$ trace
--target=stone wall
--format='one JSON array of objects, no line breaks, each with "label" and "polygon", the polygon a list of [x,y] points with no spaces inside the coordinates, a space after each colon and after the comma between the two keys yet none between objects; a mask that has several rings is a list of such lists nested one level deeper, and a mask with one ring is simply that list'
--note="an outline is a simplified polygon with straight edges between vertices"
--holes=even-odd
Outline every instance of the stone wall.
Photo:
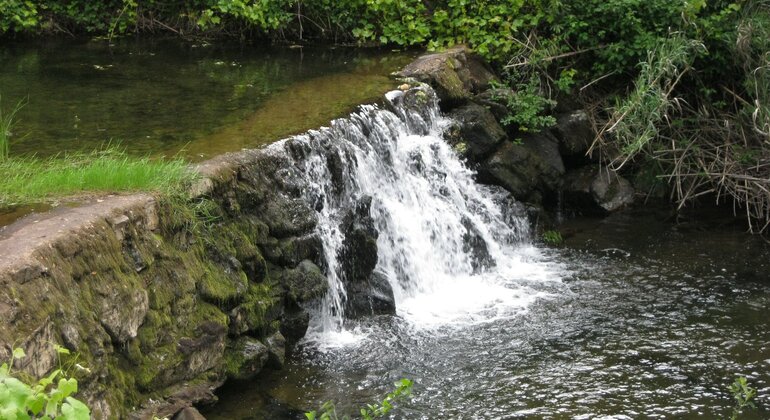
[{"label": "stone wall", "polygon": [[[287,347],[304,335],[309,317],[300,305],[324,294],[327,283],[318,266],[322,264],[320,239],[314,235],[315,213],[299,199],[300,191],[291,184],[291,167],[285,154],[266,151],[247,151],[222,156],[197,167],[204,177],[194,188],[193,198],[187,203],[169,199],[160,201],[146,194],[105,197],[74,208],[65,208],[24,219],[4,230],[0,242],[0,359],[7,360],[13,347],[23,347],[28,355],[18,367],[39,378],[59,363],[54,344],[68,348],[72,354],[61,360],[81,385],[79,396],[90,404],[95,418],[146,418],[169,416],[192,404],[213,399],[213,390],[229,378],[249,378],[266,368],[281,367]],[[289,141],[277,147],[290,147]]]}]

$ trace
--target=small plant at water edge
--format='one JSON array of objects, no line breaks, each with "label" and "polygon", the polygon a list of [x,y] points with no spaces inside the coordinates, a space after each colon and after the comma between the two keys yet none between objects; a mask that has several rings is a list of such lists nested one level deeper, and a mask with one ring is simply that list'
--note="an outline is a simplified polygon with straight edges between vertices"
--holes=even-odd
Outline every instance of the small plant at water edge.
[{"label": "small plant at water edge", "polygon": [[[23,359],[26,355],[22,349],[16,348],[13,352],[10,362],[0,365],[0,419],[41,419],[86,420],[90,419],[90,410],[86,405],[72,396],[78,389],[78,383],[76,379],[68,377],[60,366],[50,374],[31,385],[13,376],[13,365],[16,360]],[[70,354],[68,350],[56,345],[56,350],[59,355]]]},{"label": "small plant at water edge", "polygon": [[[413,385],[413,381],[406,379],[402,379],[394,384],[395,388],[392,392],[389,392],[381,402],[373,404],[368,404],[360,409],[360,418],[364,420],[371,420],[382,417],[389,413],[394,407],[394,403],[411,395]],[[305,413],[305,417],[309,420],[348,420],[352,417],[346,415],[340,416],[336,413],[336,408],[333,402],[328,401],[322,405],[318,411],[313,411]]]},{"label": "small plant at water edge", "polygon": [[738,419],[743,410],[749,408],[757,408],[753,401],[757,394],[757,390],[749,386],[745,377],[737,377],[730,387],[730,391],[736,402],[732,412],[731,420],[734,420]]},{"label": "small plant at water edge", "polygon": [[4,111],[2,107],[2,98],[0,95],[0,162],[7,160],[9,156],[10,148],[10,139],[14,127],[16,123],[16,116],[19,111],[24,105],[24,100],[20,100],[10,111]]},{"label": "small plant at water edge", "polygon": [[560,232],[553,230],[550,230],[543,232],[542,237],[543,241],[547,244],[552,245],[557,245],[563,243],[563,238]]}]

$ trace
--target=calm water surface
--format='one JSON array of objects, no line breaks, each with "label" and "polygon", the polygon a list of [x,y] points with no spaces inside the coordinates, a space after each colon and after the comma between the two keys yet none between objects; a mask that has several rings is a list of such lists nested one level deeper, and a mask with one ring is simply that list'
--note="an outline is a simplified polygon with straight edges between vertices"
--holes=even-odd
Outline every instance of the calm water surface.
[{"label": "calm water surface", "polygon": [[118,142],[131,153],[141,155],[173,155],[179,152],[191,160],[205,159],[221,153],[260,145],[328,123],[332,119],[346,114],[358,104],[376,100],[396,84],[388,75],[406,64],[413,54],[344,48],[271,48],[233,44],[223,45],[153,39],[149,40],[122,40],[110,45],[105,41],[56,41],[0,45],[0,93],[5,110],[21,99],[27,102],[19,114],[11,145],[12,155],[49,156],[72,150],[92,150],[110,142]]},{"label": "calm water surface", "polygon": [[390,383],[404,376],[415,380],[414,398],[396,411],[392,418],[444,419],[575,418],[728,418],[733,403],[727,387],[740,374],[759,390],[758,409],[740,418],[755,419],[770,418],[770,246],[735,229],[699,224],[675,224],[652,212],[630,212],[603,219],[573,221],[562,227],[569,235],[562,247],[543,251],[540,259],[561,271],[561,281],[529,286],[549,294],[532,305],[524,314],[463,326],[445,325],[426,329],[398,317],[379,317],[349,327],[364,337],[356,345],[319,349],[309,344],[298,349],[283,371],[272,372],[258,381],[230,385],[221,391],[221,403],[205,411],[211,419],[302,419],[302,411],[319,407],[323,401],[336,400],[341,412],[355,413],[354,408],[375,400],[393,387]]}]

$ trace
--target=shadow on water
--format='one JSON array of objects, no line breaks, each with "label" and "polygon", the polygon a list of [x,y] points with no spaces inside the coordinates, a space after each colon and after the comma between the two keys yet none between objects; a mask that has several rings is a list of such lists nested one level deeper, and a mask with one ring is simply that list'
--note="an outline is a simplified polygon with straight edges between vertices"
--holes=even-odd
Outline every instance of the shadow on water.
[{"label": "shadow on water", "polygon": [[104,41],[55,41],[4,45],[0,47],[0,92],[5,107],[26,96],[28,103],[18,115],[18,124],[11,142],[12,155],[49,156],[71,150],[92,150],[109,141],[117,141],[131,153],[141,155],[172,155],[182,151],[183,156],[199,160],[224,152],[255,146],[316,127],[344,114],[360,103],[375,100],[396,84],[387,76],[409,61],[411,54],[344,48],[278,48],[181,42],[169,39],[119,40],[114,46]]}]

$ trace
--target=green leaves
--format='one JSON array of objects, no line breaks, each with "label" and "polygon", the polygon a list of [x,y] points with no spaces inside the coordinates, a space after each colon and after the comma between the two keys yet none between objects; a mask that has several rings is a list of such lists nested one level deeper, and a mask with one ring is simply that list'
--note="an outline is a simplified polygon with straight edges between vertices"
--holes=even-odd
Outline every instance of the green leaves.
[{"label": "green leaves", "polygon": [[[10,369],[7,363],[0,366],[0,419],[32,419],[43,418],[69,420],[90,420],[90,411],[86,405],[71,396],[78,391],[77,379],[65,377],[62,369],[57,369],[33,385],[28,385],[22,381],[10,375]],[[12,355],[12,359],[20,359],[26,356],[22,349],[15,348]],[[57,346],[57,353],[62,354],[69,353],[66,349]]]},{"label": "green leaves", "polygon": [[[359,413],[361,419],[366,420],[371,420],[382,417],[386,415],[395,408],[394,403],[411,395],[413,385],[413,381],[404,378],[394,384],[395,389],[391,392],[387,394],[381,402],[373,404],[369,404],[365,407],[360,408]],[[344,415],[341,417],[337,414],[336,407],[332,401],[327,401],[321,407],[319,411],[314,411],[306,412],[305,416],[307,420],[349,420],[350,416]]]},{"label": "green leaves", "polygon": [[746,377],[737,377],[730,387],[730,391],[736,403],[733,409],[731,419],[734,420],[738,419],[743,410],[749,408],[756,408],[756,407],[753,401],[757,394],[756,389],[749,386]]}]

